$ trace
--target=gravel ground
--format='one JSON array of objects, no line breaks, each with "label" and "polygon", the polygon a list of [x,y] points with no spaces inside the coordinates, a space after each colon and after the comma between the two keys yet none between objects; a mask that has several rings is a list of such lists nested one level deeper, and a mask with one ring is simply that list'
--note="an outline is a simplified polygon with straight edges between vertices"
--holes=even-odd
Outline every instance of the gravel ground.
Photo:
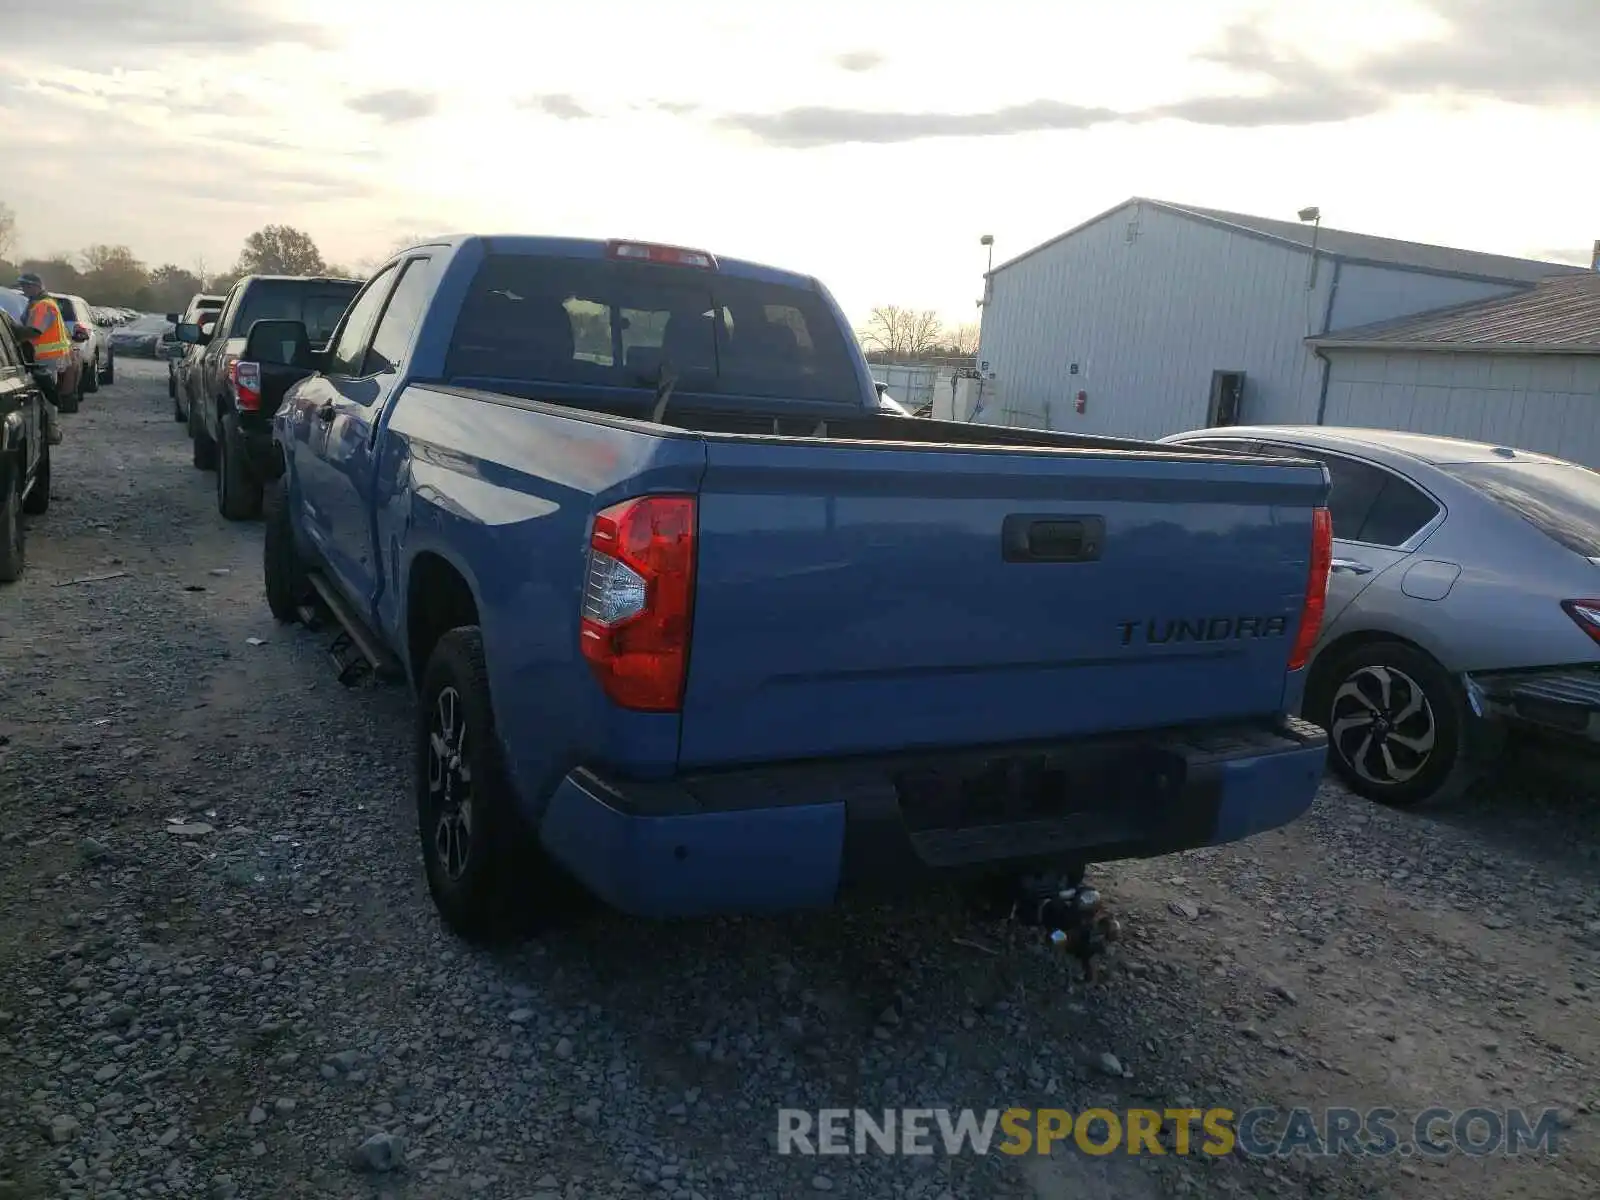
[{"label": "gravel ground", "polygon": [[[1545,760],[1527,756],[1461,803],[1412,815],[1376,809],[1329,785],[1307,819],[1242,846],[1097,869],[1093,878],[1122,917],[1127,937],[1092,988],[1027,932],[974,921],[944,898],[786,919],[647,926],[602,913],[579,928],[500,956],[469,950],[440,930],[422,881],[407,780],[408,700],[399,690],[341,689],[325,662],[325,636],[275,627],[260,596],[258,527],[224,524],[165,396],[163,365],[121,362],[121,380],[66,420],[53,509],[31,525],[29,574],[0,601],[0,1197],[82,1196],[607,1198],[1292,1196],[1593,1197],[1600,1192],[1594,1109],[1599,1108],[1600,833],[1589,789],[1555,775],[1527,784]],[[1289,1105],[1561,1107],[1563,1148],[1556,1158],[1258,1160],[1088,1155],[814,1159],[773,1154],[777,1106],[1088,1106]]]}]

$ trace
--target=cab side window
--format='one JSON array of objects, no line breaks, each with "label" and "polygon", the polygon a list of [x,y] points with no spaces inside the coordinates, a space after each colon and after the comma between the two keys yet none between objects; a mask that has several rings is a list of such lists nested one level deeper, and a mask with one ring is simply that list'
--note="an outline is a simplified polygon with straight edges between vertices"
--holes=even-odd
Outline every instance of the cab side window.
[{"label": "cab side window", "polygon": [[358,376],[361,372],[366,352],[375,325],[394,282],[396,270],[392,265],[374,277],[357,297],[347,311],[329,356],[328,374],[335,376]]}]

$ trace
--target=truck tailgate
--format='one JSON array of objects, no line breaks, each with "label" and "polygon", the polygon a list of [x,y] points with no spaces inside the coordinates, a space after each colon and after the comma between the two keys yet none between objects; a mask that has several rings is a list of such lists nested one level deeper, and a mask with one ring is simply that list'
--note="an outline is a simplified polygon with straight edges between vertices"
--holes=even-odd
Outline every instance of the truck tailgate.
[{"label": "truck tailgate", "polygon": [[699,506],[695,612],[680,739],[681,767],[810,758],[925,746],[979,745],[1159,727],[1278,712],[1308,577],[1314,507],[1325,502],[1322,473],[1304,464],[1150,454],[874,446],[731,439],[710,441]]}]

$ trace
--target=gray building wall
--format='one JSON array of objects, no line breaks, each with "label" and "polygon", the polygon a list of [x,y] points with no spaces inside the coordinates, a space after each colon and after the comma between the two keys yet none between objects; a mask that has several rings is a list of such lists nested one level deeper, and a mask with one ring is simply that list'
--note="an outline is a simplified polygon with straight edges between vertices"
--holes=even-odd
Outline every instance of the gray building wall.
[{"label": "gray building wall", "polygon": [[[1315,423],[1322,391],[1323,363],[1303,344],[1308,336],[1492,297],[1515,289],[1510,285],[1407,269],[1321,259],[1313,288],[1307,289],[1310,255],[1303,249],[1143,204],[1131,203],[1024,256],[993,275],[983,316],[980,355],[994,373],[998,400],[976,419],[1078,432],[1152,438],[1205,425],[1213,370],[1246,372],[1242,423]],[[1088,393],[1084,415],[1073,411],[1078,390]]]},{"label": "gray building wall", "polygon": [[[1241,420],[1264,422],[1314,419],[1321,369],[1302,341],[1322,329],[1332,265],[1323,263],[1315,291],[1307,291],[1308,256],[1292,248],[1183,218],[1149,206],[1129,205],[993,275],[978,357],[996,373],[1002,409],[1017,409],[1047,418],[1050,428],[1085,433],[1156,437],[1205,424],[1213,370],[1243,370],[1248,378]],[[1073,399],[1080,388],[1087,393],[1086,413],[1073,412]],[[1130,243],[1127,230],[1137,211],[1138,234]]]},{"label": "gray building wall", "polygon": [[1467,279],[1420,271],[1344,262],[1339,267],[1329,330],[1346,330],[1437,309],[1475,302],[1509,294],[1520,289],[1514,284]]},{"label": "gray building wall", "polygon": [[1523,355],[1342,349],[1328,351],[1330,370],[1325,424],[1391,428],[1493,443],[1548,453],[1600,470],[1600,355]]}]

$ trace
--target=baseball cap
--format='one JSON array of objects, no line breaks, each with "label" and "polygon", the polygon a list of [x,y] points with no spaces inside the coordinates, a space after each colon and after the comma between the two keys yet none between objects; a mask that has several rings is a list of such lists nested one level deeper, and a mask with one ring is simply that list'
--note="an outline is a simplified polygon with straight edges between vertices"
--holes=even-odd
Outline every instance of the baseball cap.
[{"label": "baseball cap", "polygon": [[43,279],[36,273],[28,272],[20,275],[17,280],[15,286],[19,287],[34,286],[43,286]]}]

